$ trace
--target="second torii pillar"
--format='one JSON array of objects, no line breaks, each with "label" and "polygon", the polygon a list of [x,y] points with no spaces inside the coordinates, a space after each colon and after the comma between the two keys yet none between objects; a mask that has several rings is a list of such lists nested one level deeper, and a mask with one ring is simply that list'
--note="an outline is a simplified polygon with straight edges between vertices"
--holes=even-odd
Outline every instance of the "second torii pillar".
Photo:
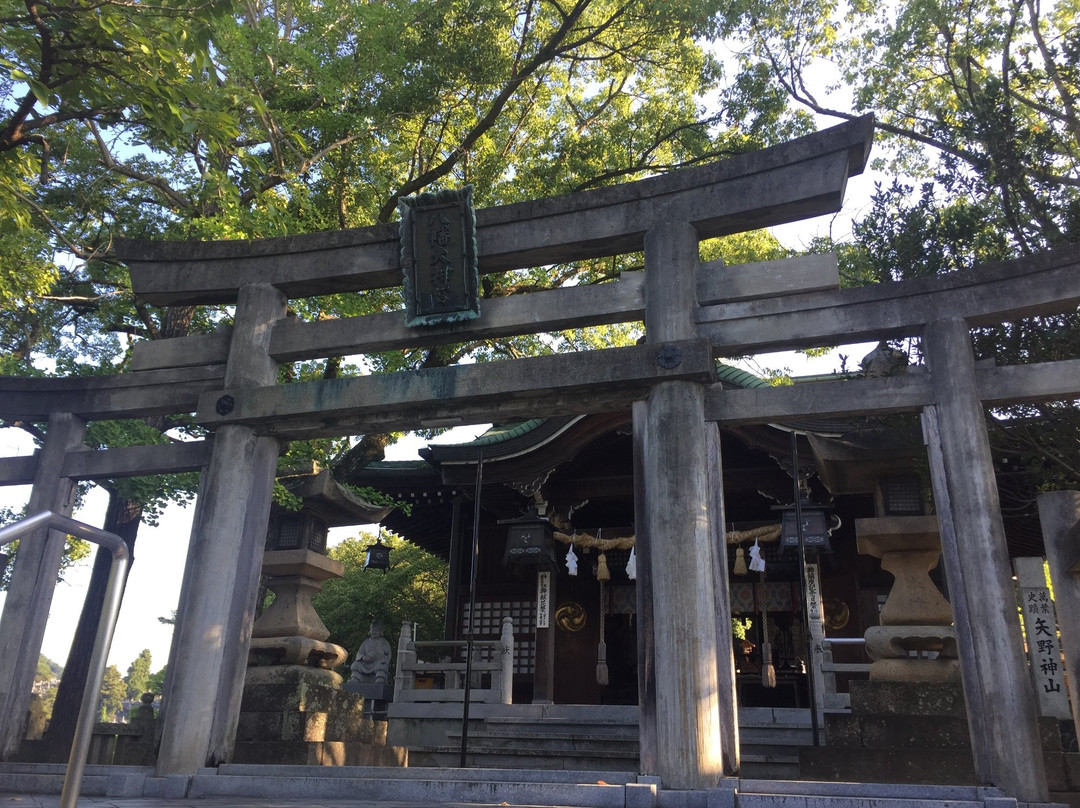
[{"label": "second torii pillar", "polygon": [[[700,789],[715,786],[723,776],[722,745],[719,724],[718,640],[715,619],[714,547],[709,520],[709,498],[704,421],[704,386],[695,382],[671,381],[657,384],[649,395],[644,418],[634,424],[643,429],[644,525],[649,548],[653,617],[653,645],[655,672],[655,769],[665,788]],[[656,226],[646,234],[646,337],[649,344],[695,337],[692,313],[696,305],[697,233],[688,223],[669,223]],[[658,355],[657,362],[677,362],[679,357]]]},{"label": "second torii pillar", "polygon": [[956,318],[929,323],[923,333],[923,348],[930,369],[935,402],[923,412],[947,580],[954,614],[976,776],[985,784],[998,786],[1009,796],[1022,801],[1043,802],[1049,799],[1034,700],[1025,658],[982,401],[979,397],[968,323]]}]

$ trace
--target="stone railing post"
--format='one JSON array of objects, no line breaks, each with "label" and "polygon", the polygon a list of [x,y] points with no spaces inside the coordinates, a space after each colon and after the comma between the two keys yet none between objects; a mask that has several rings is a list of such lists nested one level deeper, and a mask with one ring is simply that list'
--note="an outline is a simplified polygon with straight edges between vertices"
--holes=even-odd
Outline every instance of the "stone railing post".
[{"label": "stone railing post", "polygon": [[399,700],[400,695],[403,690],[412,690],[414,682],[411,667],[416,662],[416,653],[412,644],[412,624],[406,620],[402,624],[398,642],[395,672],[395,688],[394,695],[395,701]]},{"label": "stone railing post", "polygon": [[512,704],[514,656],[514,644],[513,625],[511,617],[505,616],[502,622],[499,650],[501,664],[500,679],[500,699],[502,704]]}]

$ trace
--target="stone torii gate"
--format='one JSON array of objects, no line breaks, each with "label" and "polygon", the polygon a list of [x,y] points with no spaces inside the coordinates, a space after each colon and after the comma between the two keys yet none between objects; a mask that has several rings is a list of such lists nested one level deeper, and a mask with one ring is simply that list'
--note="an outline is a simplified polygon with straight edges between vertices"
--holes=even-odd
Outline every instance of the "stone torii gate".
[{"label": "stone torii gate", "polygon": [[[776,422],[794,416],[923,411],[929,443],[977,774],[1022,801],[1047,800],[1033,701],[1022,652],[982,407],[994,403],[1080,396],[1080,360],[1003,368],[974,367],[968,327],[1075,308],[1080,301],[1080,250],[1070,249],[968,273],[838,292],[820,258],[742,267],[698,263],[698,240],[828,213],[839,209],[847,177],[864,169],[873,121],[861,119],[781,146],[641,182],[476,212],[479,268],[491,272],[645,250],[645,270],[612,283],[484,301],[479,320],[407,329],[399,312],[306,324],[285,316],[288,298],[399,286],[397,228],[387,226],[262,241],[189,244],[121,242],[117,250],[130,267],[135,295],[153,305],[236,303],[236,316],[229,332],[140,344],[130,372],[109,381],[69,382],[65,393],[49,380],[0,380],[0,416],[51,420],[47,444],[35,463],[0,464],[0,483],[33,476],[35,503],[58,505],[72,479],[202,466],[202,477],[173,645],[157,773],[184,774],[228,760],[236,725],[279,440],[632,408],[638,465],[639,643],[646,667],[641,698],[642,774],[659,775],[666,788],[707,789],[738,768],[737,727],[727,609],[716,423]],[[276,385],[278,363],[644,319],[647,342],[636,347],[290,385]],[[714,356],[921,334],[931,372],[903,377],[726,392],[714,381]],[[17,743],[32,673],[59,555],[19,560],[0,629],[0,753],[9,755]],[[171,464],[169,451],[78,452],[85,419],[193,411],[214,437]]]}]

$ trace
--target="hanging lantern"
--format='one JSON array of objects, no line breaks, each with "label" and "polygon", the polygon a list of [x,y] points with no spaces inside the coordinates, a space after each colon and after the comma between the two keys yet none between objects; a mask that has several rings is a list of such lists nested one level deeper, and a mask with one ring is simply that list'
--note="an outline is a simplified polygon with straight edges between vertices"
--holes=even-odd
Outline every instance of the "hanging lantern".
[{"label": "hanging lantern", "polygon": [[391,548],[381,543],[381,539],[377,539],[376,543],[367,548],[365,561],[363,570],[371,569],[382,570],[385,575],[390,566],[390,552]]},{"label": "hanging lantern", "polygon": [[533,565],[557,568],[551,525],[548,520],[538,515],[535,510],[530,510],[527,514],[516,519],[499,521],[499,524],[505,524],[509,526],[507,542],[503,560],[504,565],[511,563],[523,565]]},{"label": "hanging lantern", "polygon": [[822,506],[813,503],[803,498],[799,503],[798,511],[802,522],[797,521],[797,510],[794,504],[778,509],[782,511],[781,528],[781,550],[799,547],[799,536],[801,531],[804,546],[808,549],[817,549],[827,553],[832,553],[828,528],[827,510]]}]

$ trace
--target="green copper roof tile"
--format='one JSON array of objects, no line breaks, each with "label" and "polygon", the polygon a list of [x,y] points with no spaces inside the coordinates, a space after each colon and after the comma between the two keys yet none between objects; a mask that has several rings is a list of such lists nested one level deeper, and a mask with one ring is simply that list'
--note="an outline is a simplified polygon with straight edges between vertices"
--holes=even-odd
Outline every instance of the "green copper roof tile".
[{"label": "green copper roof tile", "polygon": [[767,387],[771,386],[768,382],[747,371],[728,365],[717,362],[716,367],[717,377],[718,381],[730,384],[737,387],[744,388],[754,388]]}]

